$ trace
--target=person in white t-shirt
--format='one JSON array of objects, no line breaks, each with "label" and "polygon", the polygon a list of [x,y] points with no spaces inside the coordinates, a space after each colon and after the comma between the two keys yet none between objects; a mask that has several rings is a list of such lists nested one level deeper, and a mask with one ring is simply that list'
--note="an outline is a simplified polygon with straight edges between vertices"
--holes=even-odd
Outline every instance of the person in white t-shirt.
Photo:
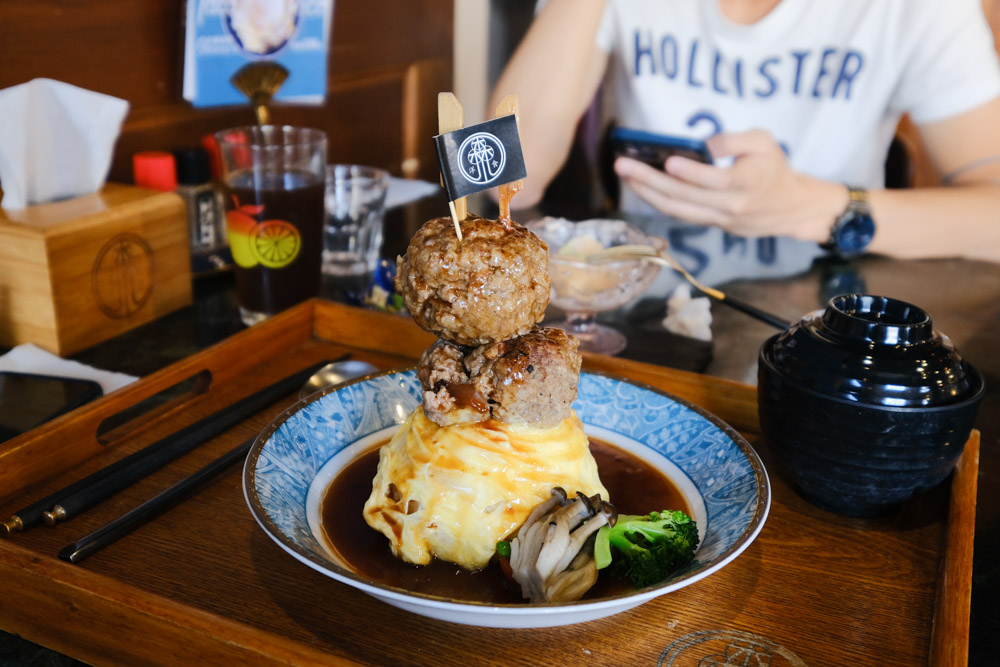
[{"label": "person in white t-shirt", "polygon": [[[529,178],[513,204],[522,208],[537,203],[568,155],[578,122],[603,82],[608,116],[621,127],[706,139],[716,163],[710,166],[675,156],[661,170],[621,157],[613,165],[623,187],[621,206],[628,211],[651,205],[666,215],[713,227],[735,237],[778,237],[816,249],[830,240],[834,222],[845,217],[855,189],[853,212],[866,207],[876,225],[867,251],[902,257],[960,256],[1000,262],[1000,66],[979,0],[840,0],[547,0],[495,86],[494,101],[511,92],[519,95],[521,140]],[[915,122],[945,187],[893,190],[883,189],[885,155],[904,112]]]}]

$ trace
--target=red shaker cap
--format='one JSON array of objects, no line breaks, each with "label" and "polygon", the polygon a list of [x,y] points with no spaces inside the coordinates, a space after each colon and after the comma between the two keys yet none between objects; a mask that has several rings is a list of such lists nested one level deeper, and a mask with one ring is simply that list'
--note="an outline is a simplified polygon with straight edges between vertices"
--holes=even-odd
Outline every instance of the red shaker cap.
[{"label": "red shaker cap", "polygon": [[174,191],[177,187],[176,162],[173,154],[165,151],[144,151],[133,154],[133,175],[135,185],[148,188],[165,191]]},{"label": "red shaker cap", "polygon": [[211,179],[217,181],[222,181],[221,157],[220,150],[218,141],[214,135],[208,134],[202,138],[202,145],[208,153],[209,157],[209,163]]}]

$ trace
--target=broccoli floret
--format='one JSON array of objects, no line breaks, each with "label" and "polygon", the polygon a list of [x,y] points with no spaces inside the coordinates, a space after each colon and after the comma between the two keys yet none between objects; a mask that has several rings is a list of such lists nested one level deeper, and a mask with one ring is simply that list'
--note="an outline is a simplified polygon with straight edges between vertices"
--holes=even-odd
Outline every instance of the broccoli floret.
[{"label": "broccoli floret", "polygon": [[620,515],[614,527],[604,526],[598,530],[595,545],[595,561],[598,569],[609,568],[608,572],[619,578],[628,578],[637,590],[660,582],[673,572],[692,560],[699,541],[696,522],[684,512],[666,510],[662,512],[652,512],[648,515]]},{"label": "broccoli floret", "polygon": [[511,558],[511,546],[510,541],[507,540],[497,541],[496,547],[496,551],[497,555],[503,558]]}]

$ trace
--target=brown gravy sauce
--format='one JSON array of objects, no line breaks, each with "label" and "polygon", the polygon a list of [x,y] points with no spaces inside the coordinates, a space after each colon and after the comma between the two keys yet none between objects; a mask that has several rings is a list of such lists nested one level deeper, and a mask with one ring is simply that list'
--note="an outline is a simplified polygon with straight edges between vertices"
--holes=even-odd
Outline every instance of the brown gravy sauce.
[{"label": "brown gravy sauce", "polygon": [[455,400],[456,406],[460,408],[470,408],[482,414],[489,413],[489,406],[486,399],[482,395],[471,383],[449,383],[447,386],[448,391]]},{"label": "brown gravy sauce", "polygon": [[[363,517],[363,507],[371,491],[378,464],[378,446],[353,461],[336,476],[328,488],[321,505],[321,517],[324,534],[337,553],[361,575],[386,585],[434,596],[492,604],[523,602],[519,589],[502,574],[498,566],[492,565],[481,571],[471,572],[451,563],[436,560],[425,566],[413,566],[393,556],[386,537],[368,526]],[[671,481],[650,465],[631,454],[599,440],[590,439],[590,447],[598,466],[600,477],[618,511],[624,514],[644,514],[653,510],[680,509],[690,514],[690,509],[682,494]],[[601,577],[585,598],[597,598],[624,592],[631,588],[627,582],[610,581],[608,577]]]},{"label": "brown gravy sauce", "polygon": [[523,185],[523,181],[517,180],[512,182],[499,186],[498,191],[499,214],[497,219],[507,230],[511,230],[511,224],[512,220],[510,212],[510,203],[514,195],[522,189]]}]

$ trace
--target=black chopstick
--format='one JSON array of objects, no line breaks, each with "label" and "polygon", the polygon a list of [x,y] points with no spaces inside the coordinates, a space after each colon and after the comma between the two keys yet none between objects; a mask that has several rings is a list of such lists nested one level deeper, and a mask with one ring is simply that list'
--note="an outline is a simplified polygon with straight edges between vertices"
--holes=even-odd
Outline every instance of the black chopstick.
[{"label": "black chopstick", "polygon": [[735,299],[727,294],[723,294],[724,298],[719,298],[711,293],[707,295],[724,304],[781,330],[785,330],[790,326],[790,322],[784,320],[774,315],[745,302]]},{"label": "black chopstick", "polygon": [[[197,471],[116,519],[61,549],[58,555],[62,559],[75,564],[80,562],[155,518],[187,498],[234,463],[245,459],[257,436],[249,439]],[[346,353],[334,361],[342,361],[351,356]]]},{"label": "black chopstick", "polygon": [[[241,422],[286,395],[298,390],[310,376],[330,361],[324,361],[297,372],[249,396],[86,477],[16,512],[4,525],[4,535],[28,529],[44,521],[53,524],[70,518],[125,488],[210,439]],[[342,355],[341,360],[350,355]]]},{"label": "black chopstick", "polygon": [[724,304],[781,330],[788,329],[790,323],[774,315],[749,304],[734,298],[715,288],[704,285],[699,281],[664,249],[656,252],[655,257],[647,258],[669,266],[687,280],[687,282],[701,293],[718,302]]},{"label": "black chopstick", "polygon": [[138,452],[139,456],[110,475],[102,475],[91,485],[63,497],[48,511],[43,513],[44,522],[51,525],[70,519],[150,474],[210,439],[247,419],[280,398],[298,390],[313,374],[329,362],[325,361],[297,372],[241,400],[232,406],[222,409],[186,428]]},{"label": "black chopstick", "polygon": [[189,496],[234,463],[245,458],[255,440],[250,438],[206,466],[121,516],[60,550],[58,556],[63,560],[76,564],[114,542],[163,513]]}]

